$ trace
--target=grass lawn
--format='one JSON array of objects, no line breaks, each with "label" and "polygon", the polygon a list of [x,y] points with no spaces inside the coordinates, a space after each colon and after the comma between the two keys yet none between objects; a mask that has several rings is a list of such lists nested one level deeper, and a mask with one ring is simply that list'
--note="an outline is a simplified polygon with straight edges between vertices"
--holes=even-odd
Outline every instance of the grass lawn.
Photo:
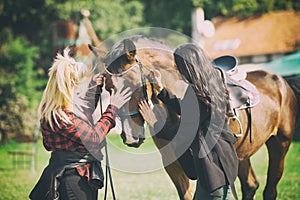
[{"label": "grass lawn", "polygon": [[[147,139],[145,143],[139,149],[129,148],[123,145],[119,136],[111,134],[108,138],[110,159],[111,164],[113,169],[112,172],[117,199],[122,200],[173,200],[178,199],[176,190],[168,176],[162,168],[161,160],[151,139]],[[43,169],[47,164],[50,154],[46,152],[40,142],[36,145],[35,170],[31,167],[30,162],[13,164],[13,156],[8,154],[9,151],[23,150],[30,151],[34,147],[33,144],[18,144],[11,141],[7,146],[0,146],[0,200],[19,200],[28,199],[28,195],[38,179]],[[299,169],[300,163],[300,142],[293,142],[287,155],[285,165],[285,170],[282,178],[278,186],[278,200],[291,200],[300,199],[300,173]],[[257,192],[256,199],[262,199],[262,193],[265,183],[267,168],[267,154],[265,146],[252,157],[253,167],[261,185]],[[104,189],[99,191],[99,199],[103,199]],[[239,196],[241,195],[239,189],[239,181],[236,181],[236,185]],[[30,161],[31,156],[26,156],[28,159]],[[19,160],[23,159],[21,156]],[[111,193],[109,192],[109,198]]]}]

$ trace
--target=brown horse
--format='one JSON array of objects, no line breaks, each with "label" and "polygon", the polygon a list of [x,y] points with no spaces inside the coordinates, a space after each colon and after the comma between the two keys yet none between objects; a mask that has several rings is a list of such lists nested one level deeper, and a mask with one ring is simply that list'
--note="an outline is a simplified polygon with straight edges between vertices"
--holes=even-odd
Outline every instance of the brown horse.
[{"label": "brown horse", "polygon": [[[287,82],[293,90],[297,98],[298,104],[298,108],[300,107],[300,75],[290,75],[292,76],[287,76],[283,77]],[[298,109],[296,124],[294,134],[293,140],[298,141],[300,141],[300,110]]]},{"label": "brown horse", "polygon": [[[292,140],[295,123],[297,108],[296,98],[292,90],[283,78],[273,73],[266,71],[260,70],[247,73],[247,80],[258,88],[260,101],[256,106],[251,109],[252,115],[252,143],[250,140],[250,133],[244,132],[235,145],[236,147],[239,159],[239,171],[238,175],[241,185],[243,199],[253,199],[259,184],[251,167],[250,158],[253,155],[266,143],[269,155],[269,163],[267,181],[263,196],[266,200],[276,199],[277,193],[276,187],[282,175],[284,166],[284,159]],[[109,90],[114,87],[112,79],[116,79],[121,78],[128,87],[132,87],[135,91],[129,103],[120,112],[123,130],[121,135],[124,143],[130,146],[138,147],[143,143],[144,137],[144,120],[138,112],[138,100],[141,98],[147,98],[153,102],[156,106],[155,112],[169,123],[178,123],[178,116],[174,115],[155,95],[153,91],[153,85],[148,77],[152,69],[159,70],[162,75],[164,87],[172,93],[179,97],[182,97],[183,85],[179,74],[175,67],[171,48],[159,42],[143,37],[131,37],[130,39],[126,39],[119,42],[106,54],[105,62],[109,73],[106,77],[106,89]],[[166,171],[175,185],[180,199],[192,199],[192,193],[189,180],[183,171],[178,161],[172,148],[168,146],[169,141],[158,138],[154,135],[152,138],[160,151]],[[248,118],[245,111],[239,110],[238,114],[243,130],[249,130]],[[237,127],[232,126],[233,132],[238,132]],[[97,53],[96,48],[91,47],[92,52]],[[151,48],[146,47],[151,43]]]}]

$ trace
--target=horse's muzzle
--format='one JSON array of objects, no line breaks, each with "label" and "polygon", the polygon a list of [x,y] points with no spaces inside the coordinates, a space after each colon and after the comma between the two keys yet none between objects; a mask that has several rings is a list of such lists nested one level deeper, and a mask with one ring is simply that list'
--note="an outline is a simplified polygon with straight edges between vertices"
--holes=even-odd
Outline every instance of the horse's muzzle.
[{"label": "horse's muzzle", "polygon": [[122,130],[121,137],[122,139],[124,144],[128,145],[126,146],[137,148],[144,142],[145,138],[140,138],[134,137],[134,140],[136,141],[128,141],[126,137],[126,133],[123,131]]}]

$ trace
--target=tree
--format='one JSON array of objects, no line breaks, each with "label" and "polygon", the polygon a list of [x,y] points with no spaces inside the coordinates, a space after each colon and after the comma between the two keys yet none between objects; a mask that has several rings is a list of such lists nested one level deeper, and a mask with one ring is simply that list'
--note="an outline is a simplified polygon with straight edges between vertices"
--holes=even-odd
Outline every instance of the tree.
[{"label": "tree", "polygon": [[172,0],[174,1],[162,0],[142,0],[145,5],[145,23],[150,26],[168,28],[191,36],[191,14],[193,6],[192,1]]},{"label": "tree", "polygon": [[2,134],[2,139],[5,139],[8,132],[12,132],[18,135],[23,135],[29,132],[31,127],[33,128],[31,119],[34,119],[36,109],[38,101],[37,100],[42,93],[37,91],[37,87],[41,85],[41,81],[36,80],[37,74],[34,69],[35,61],[39,55],[36,47],[31,46],[28,41],[20,37],[14,37],[9,29],[6,29],[1,32],[0,37],[0,94],[2,98],[0,100],[0,130]]},{"label": "tree", "polygon": [[97,33],[103,40],[111,35],[128,29],[140,27],[143,22],[143,4],[138,1],[134,1],[118,0],[114,1],[108,0],[97,1],[77,0],[72,1],[62,0],[33,0],[29,1],[25,0],[16,1],[6,0],[0,0],[0,79],[0,132],[5,135],[11,131],[20,135],[35,127],[35,117],[38,103],[47,79],[47,72],[53,60],[53,25],[57,20],[68,19],[78,22],[82,17],[80,13],[81,9],[86,8],[90,10],[91,14],[90,18]]},{"label": "tree", "polygon": [[53,26],[56,21],[61,20],[72,20],[77,23],[82,19],[80,11],[84,8],[89,9],[91,13],[90,18],[98,36],[103,40],[109,37],[109,36],[129,29],[141,27],[144,21],[143,14],[143,4],[139,1],[117,0],[113,1],[109,0],[94,1],[84,0],[42,0],[33,0],[29,1],[25,0],[16,1],[6,0],[0,0],[0,14],[1,28],[10,28],[15,35],[21,36],[33,45],[37,47],[40,53],[40,59],[38,59],[35,67],[40,73],[40,78],[47,78],[47,71],[51,64],[54,56],[52,46],[53,48]]},{"label": "tree", "polygon": [[258,15],[268,12],[280,10],[300,10],[300,2],[296,0],[228,0],[224,1],[212,0],[193,0],[194,6],[204,8],[207,18],[211,18],[217,16],[221,16],[230,17],[234,16],[239,17],[245,17],[249,16]]},{"label": "tree", "polygon": [[70,19],[78,23],[82,18],[81,13],[82,8],[88,9],[91,13],[89,17],[98,36],[103,40],[104,40],[113,35],[129,29],[138,28],[143,25],[143,13],[144,5],[139,1],[135,1],[115,0],[89,1],[75,0],[73,1],[68,1],[61,3],[54,1],[48,5],[52,7],[56,6],[57,11],[59,19],[63,19],[66,20]]}]

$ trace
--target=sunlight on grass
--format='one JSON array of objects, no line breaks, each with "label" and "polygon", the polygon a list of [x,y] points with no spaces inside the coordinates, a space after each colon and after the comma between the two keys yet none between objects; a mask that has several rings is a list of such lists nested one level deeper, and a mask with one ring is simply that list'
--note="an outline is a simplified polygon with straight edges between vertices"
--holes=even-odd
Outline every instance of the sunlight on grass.
[{"label": "sunlight on grass", "polygon": [[[175,187],[169,177],[161,166],[154,171],[142,173],[133,173],[135,163],[135,159],[127,161],[126,156],[122,158],[119,154],[111,155],[113,153],[112,149],[116,149],[125,150],[134,155],[146,156],[143,164],[148,166],[153,162],[162,163],[159,154],[155,161],[147,160],[147,154],[154,152],[158,152],[151,138],[147,139],[138,149],[126,147],[123,143],[119,135],[112,134],[108,137],[109,151],[111,161],[115,157],[130,166],[130,170],[120,170],[117,166],[112,169],[113,180],[117,198],[120,200],[173,200],[178,199],[177,193]],[[47,165],[50,153],[45,151],[40,141],[36,147],[37,152],[36,157],[36,170],[32,171],[30,166],[27,162],[26,166],[22,164],[18,165],[13,164],[11,155],[8,154],[8,151],[15,150],[28,150],[32,148],[33,144],[19,144],[11,142],[6,146],[0,146],[0,200],[5,200],[28,199],[28,195],[38,179],[44,167]],[[300,173],[299,169],[300,159],[300,142],[293,142],[287,155],[285,165],[285,170],[282,178],[278,186],[278,200],[291,200],[300,199]],[[262,194],[265,184],[268,159],[266,148],[264,147],[260,150],[251,159],[254,170],[260,183],[255,200],[262,200]],[[239,195],[241,195],[239,181],[236,181],[236,188]],[[104,189],[99,191],[99,200],[103,199]],[[111,194],[109,189],[108,194],[110,200]],[[105,164],[103,168],[105,171]]]}]

